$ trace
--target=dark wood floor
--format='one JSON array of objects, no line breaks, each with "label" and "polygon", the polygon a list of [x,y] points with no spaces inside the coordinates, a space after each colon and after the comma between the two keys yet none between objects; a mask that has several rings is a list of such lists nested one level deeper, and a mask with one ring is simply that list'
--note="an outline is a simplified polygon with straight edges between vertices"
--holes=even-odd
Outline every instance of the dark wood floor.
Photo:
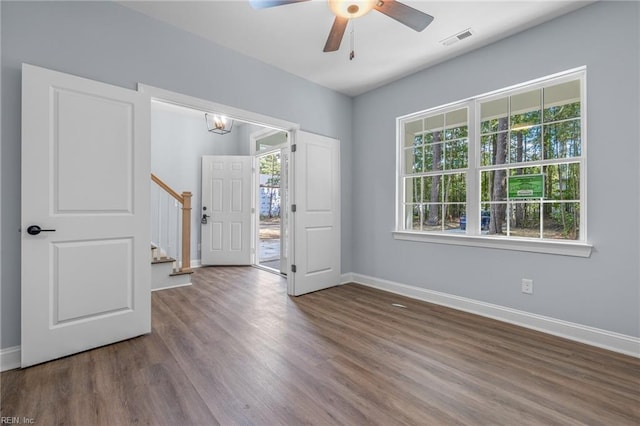
[{"label": "dark wood floor", "polygon": [[252,267],[198,268],[192,286],[153,293],[153,334],[29,368],[1,373],[1,415],[33,418],[36,424],[85,425],[151,424],[156,425],[304,425],[424,425],[457,424],[482,425],[640,425],[640,360],[476,316],[355,285],[346,285],[296,298],[286,297],[286,282],[279,276]]}]

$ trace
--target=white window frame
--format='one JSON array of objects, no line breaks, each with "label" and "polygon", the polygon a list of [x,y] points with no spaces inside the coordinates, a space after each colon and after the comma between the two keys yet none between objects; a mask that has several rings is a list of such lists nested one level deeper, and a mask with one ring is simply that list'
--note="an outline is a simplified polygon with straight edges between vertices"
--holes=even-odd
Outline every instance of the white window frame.
[{"label": "white window frame", "polygon": [[[593,245],[587,241],[587,184],[586,180],[587,138],[586,66],[570,70],[491,92],[396,118],[396,226],[393,235],[395,239],[399,240],[512,250],[582,257],[590,257]],[[559,240],[506,236],[482,235],[480,229],[480,216],[470,212],[479,212],[481,203],[480,174],[486,167],[480,167],[480,104],[488,101],[574,80],[580,80],[581,90],[581,156],[571,159],[580,164],[580,235],[578,240]],[[404,168],[405,164],[404,151],[404,124],[423,117],[464,106],[468,107],[468,168],[462,170],[467,173],[467,197],[466,234],[458,234],[443,232],[404,230]],[[544,165],[544,161],[534,165]]]}]

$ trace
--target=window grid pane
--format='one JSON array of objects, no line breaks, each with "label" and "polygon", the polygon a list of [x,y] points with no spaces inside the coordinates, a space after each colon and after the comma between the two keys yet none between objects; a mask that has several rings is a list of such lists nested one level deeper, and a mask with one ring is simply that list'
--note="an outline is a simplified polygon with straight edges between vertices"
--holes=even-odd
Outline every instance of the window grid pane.
[{"label": "window grid pane", "polygon": [[[567,77],[553,80],[548,84],[536,82],[534,90],[518,89],[484,101],[480,96],[467,104],[477,106],[479,120],[474,126],[478,133],[475,142],[469,138],[468,106],[421,117],[423,133],[413,138],[412,152],[403,151],[412,156],[411,162],[406,160],[406,174],[420,174],[420,178],[411,181],[412,189],[405,192],[405,200],[411,206],[411,228],[427,232],[466,231],[467,215],[471,214],[477,230],[481,234],[520,238],[579,240],[586,237],[580,234],[581,195],[585,189],[580,186],[584,160],[583,153],[581,94],[583,72],[576,72],[572,81]],[[519,183],[533,185],[537,198],[525,198],[533,192],[524,190],[509,194],[508,188],[511,177],[518,178]],[[467,188],[467,172],[477,173],[477,188]],[[470,196],[478,201],[479,211],[467,212],[466,206]],[[475,164],[469,164],[470,144],[476,144]],[[417,155],[414,148],[419,146],[421,150]]]},{"label": "window grid pane", "polygon": [[564,121],[555,122],[544,125],[544,159],[560,159],[565,158],[578,157],[582,155],[580,132],[581,134],[581,124],[580,119],[572,119]]}]

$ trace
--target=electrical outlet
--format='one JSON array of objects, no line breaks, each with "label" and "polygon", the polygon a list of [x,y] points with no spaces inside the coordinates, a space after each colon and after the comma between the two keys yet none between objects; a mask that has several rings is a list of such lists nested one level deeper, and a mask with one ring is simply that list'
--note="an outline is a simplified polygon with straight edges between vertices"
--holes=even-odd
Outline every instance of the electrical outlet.
[{"label": "electrical outlet", "polygon": [[529,279],[524,279],[523,277],[521,284],[521,289],[522,293],[529,294],[533,294],[533,280]]}]

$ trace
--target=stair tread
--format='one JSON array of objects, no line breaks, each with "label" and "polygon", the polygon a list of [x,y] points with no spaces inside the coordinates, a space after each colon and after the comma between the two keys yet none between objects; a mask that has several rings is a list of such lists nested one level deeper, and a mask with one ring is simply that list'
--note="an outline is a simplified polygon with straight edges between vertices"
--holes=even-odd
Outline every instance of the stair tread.
[{"label": "stair tread", "polygon": [[155,258],[151,260],[152,265],[153,264],[164,263],[168,263],[175,262],[176,260],[176,259],[168,257],[162,257],[160,258]]},{"label": "stair tread", "polygon": [[190,271],[174,271],[174,272],[169,275],[171,276],[175,276],[189,274],[193,274],[193,270],[188,270]]}]

